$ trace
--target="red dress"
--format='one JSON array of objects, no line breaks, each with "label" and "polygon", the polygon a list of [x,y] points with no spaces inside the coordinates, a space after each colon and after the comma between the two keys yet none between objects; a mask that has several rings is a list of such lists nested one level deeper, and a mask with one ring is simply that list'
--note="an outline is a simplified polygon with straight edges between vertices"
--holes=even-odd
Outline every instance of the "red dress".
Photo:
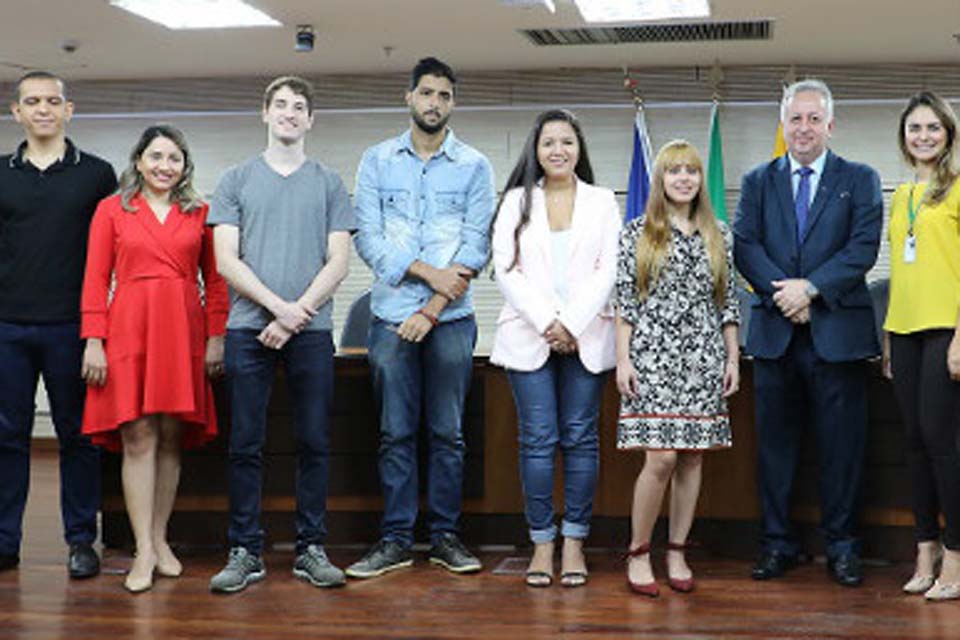
[{"label": "red dress", "polygon": [[[205,205],[186,213],[174,204],[162,225],[140,194],[130,200],[136,212],[122,210],[119,194],[100,201],[91,225],[87,261],[81,301],[81,338],[103,338],[107,362],[106,385],[88,387],[82,429],[96,443],[116,452],[121,449],[119,425],[148,414],[169,414],[183,421],[183,447],[198,447],[216,435],[216,415],[211,386],[206,376],[204,359],[207,336],[224,334],[229,305],[226,284],[216,270],[211,229],[205,225],[208,209]],[[203,274],[205,305],[201,300],[198,270]],[[112,279],[116,278],[112,297],[110,293]]]}]

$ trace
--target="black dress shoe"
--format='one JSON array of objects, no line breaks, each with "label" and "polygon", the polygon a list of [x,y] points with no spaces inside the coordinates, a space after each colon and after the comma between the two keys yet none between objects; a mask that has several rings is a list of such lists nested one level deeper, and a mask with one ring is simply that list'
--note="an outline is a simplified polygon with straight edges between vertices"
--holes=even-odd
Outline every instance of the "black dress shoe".
[{"label": "black dress shoe", "polygon": [[862,583],[863,579],[861,562],[858,556],[854,554],[845,554],[833,559],[828,559],[827,566],[828,571],[832,579],[839,584],[843,586],[853,587],[858,586]]},{"label": "black dress shoe", "polygon": [[782,552],[776,551],[765,551],[762,552],[753,569],[751,575],[754,580],[767,580],[783,576],[787,571],[797,566],[798,560],[795,555],[788,555]]},{"label": "black dress shoe", "polygon": [[90,544],[84,543],[70,545],[67,567],[70,578],[79,579],[92,577],[100,574],[100,561],[98,555]]},{"label": "black dress shoe", "polygon": [[6,555],[0,554],[0,571],[10,570],[18,566],[20,561],[19,556],[15,554],[11,555]]}]

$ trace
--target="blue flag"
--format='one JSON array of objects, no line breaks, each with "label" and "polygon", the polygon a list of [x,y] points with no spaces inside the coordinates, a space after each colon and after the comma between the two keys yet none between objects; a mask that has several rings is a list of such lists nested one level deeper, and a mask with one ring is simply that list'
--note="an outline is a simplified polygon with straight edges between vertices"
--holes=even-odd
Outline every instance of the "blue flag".
[{"label": "blue flag", "polygon": [[633,141],[633,152],[629,177],[626,210],[624,222],[628,222],[642,215],[650,192],[650,170],[652,166],[651,147],[647,131],[644,113],[643,109],[638,109],[636,114]]}]

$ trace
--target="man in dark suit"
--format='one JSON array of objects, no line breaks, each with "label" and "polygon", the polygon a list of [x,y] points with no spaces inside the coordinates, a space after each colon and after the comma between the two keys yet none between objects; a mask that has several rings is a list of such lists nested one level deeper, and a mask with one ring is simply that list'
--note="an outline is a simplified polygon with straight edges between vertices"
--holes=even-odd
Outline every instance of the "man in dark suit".
[{"label": "man in dark suit", "polygon": [[763,522],[763,549],[751,576],[759,581],[779,577],[795,565],[801,549],[789,522],[789,503],[803,429],[808,420],[815,431],[819,453],[819,488],[829,573],[840,585],[857,586],[863,579],[855,533],[858,497],[867,431],[867,382],[865,360],[879,353],[870,298],[864,277],[877,258],[882,223],[882,197],[878,174],[866,165],[846,161],[826,148],[834,126],[832,97],[828,87],[819,80],[806,80],[791,85],[785,92],[780,112],[788,154],[756,168],[744,176],[734,229],[736,265],[755,292],[746,350],[753,355],[759,458],[759,483]]}]

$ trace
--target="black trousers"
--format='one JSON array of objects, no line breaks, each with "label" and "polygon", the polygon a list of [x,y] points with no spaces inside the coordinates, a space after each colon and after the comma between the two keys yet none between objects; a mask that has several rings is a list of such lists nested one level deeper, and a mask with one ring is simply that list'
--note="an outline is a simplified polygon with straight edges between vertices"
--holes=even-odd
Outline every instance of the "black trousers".
[{"label": "black trousers", "polygon": [[856,537],[859,498],[867,429],[867,379],[865,361],[827,362],[816,354],[808,326],[797,327],[786,353],[778,359],[754,359],[754,380],[758,441],[759,485],[763,524],[763,548],[795,556],[801,549],[789,519],[789,505],[801,446],[801,435],[810,426],[817,440],[821,515],[820,528],[826,542],[826,551],[829,558],[859,553],[859,543]]},{"label": "black trousers", "polygon": [[947,367],[947,350],[954,333],[952,329],[937,329],[905,334],[891,334],[891,361],[893,373],[893,383],[906,431],[907,462],[912,486],[912,506],[916,522],[916,537],[918,541],[938,540],[940,536],[939,513],[943,513],[946,525],[943,537],[944,546],[952,550],[960,550],[960,453],[957,446],[960,433],[960,383],[951,379]]},{"label": "black trousers", "polygon": [[0,555],[16,555],[20,553],[23,514],[27,498],[30,473],[30,451],[35,408],[34,401],[38,380],[42,374],[59,443],[60,459],[60,503],[65,539],[68,544],[93,543],[97,535],[97,516],[101,497],[99,451],[80,430],[86,388],[79,375],[82,353],[78,323],[50,324],[25,324],[0,321]]}]

